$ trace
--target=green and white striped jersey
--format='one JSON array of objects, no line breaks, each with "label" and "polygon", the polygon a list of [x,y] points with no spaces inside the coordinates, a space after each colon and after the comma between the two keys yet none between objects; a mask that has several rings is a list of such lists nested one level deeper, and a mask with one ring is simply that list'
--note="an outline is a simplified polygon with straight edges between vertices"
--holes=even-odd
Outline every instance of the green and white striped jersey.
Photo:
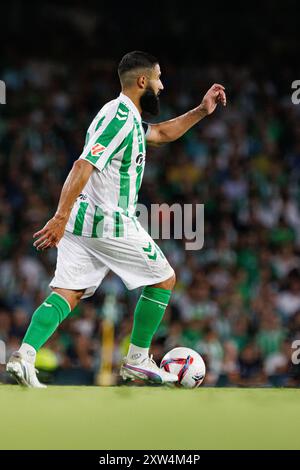
[{"label": "green and white striped jersey", "polygon": [[103,235],[122,236],[124,231],[124,224],[128,223],[135,219],[135,213],[139,190],[141,185],[144,170],[146,149],[145,131],[140,114],[132,101],[125,95],[121,93],[118,98],[107,103],[98,113],[88,129],[85,145],[80,158],[89,161],[98,171],[93,171],[85,187],[73,206],[66,230],[75,234],[90,237],[102,237]]}]

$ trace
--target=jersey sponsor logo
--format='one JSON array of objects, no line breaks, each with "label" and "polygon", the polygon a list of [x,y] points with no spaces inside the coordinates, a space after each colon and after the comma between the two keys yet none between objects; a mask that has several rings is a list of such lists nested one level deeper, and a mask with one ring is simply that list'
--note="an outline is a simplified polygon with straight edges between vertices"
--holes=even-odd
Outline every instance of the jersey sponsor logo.
[{"label": "jersey sponsor logo", "polygon": [[140,154],[136,157],[136,161],[137,165],[142,165],[143,161],[144,163],[145,157],[143,154]]},{"label": "jersey sponsor logo", "polygon": [[93,156],[97,156],[101,154],[101,153],[107,148],[99,143],[98,143],[94,145],[93,145],[91,149],[91,155]]}]

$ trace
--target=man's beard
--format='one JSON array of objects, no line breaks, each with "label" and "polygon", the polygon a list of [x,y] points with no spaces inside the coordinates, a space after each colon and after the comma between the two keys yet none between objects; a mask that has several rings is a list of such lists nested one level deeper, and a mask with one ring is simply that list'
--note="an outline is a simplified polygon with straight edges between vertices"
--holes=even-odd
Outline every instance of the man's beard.
[{"label": "man's beard", "polygon": [[150,114],[154,116],[158,115],[160,110],[160,105],[159,98],[151,88],[147,88],[144,93],[141,97],[140,100],[140,104],[143,112],[149,113]]}]

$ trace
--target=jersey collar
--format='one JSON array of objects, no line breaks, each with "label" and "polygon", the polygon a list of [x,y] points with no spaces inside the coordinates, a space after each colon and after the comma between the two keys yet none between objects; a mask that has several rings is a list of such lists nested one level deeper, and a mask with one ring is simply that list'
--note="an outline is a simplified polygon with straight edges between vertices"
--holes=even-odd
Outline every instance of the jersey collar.
[{"label": "jersey collar", "polygon": [[121,92],[119,96],[119,100],[122,102],[131,110],[138,121],[141,122],[141,116],[137,108],[130,98]]}]

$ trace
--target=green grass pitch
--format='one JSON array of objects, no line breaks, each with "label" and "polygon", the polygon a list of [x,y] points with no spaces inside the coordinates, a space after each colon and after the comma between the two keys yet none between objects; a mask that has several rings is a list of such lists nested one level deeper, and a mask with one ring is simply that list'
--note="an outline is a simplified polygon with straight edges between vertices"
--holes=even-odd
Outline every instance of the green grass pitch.
[{"label": "green grass pitch", "polygon": [[37,390],[23,389],[17,386],[0,385],[0,414],[1,430],[0,449],[7,449],[173,449],[300,449],[300,389],[241,389],[203,388],[192,390],[144,387],[50,387],[46,390]]}]

